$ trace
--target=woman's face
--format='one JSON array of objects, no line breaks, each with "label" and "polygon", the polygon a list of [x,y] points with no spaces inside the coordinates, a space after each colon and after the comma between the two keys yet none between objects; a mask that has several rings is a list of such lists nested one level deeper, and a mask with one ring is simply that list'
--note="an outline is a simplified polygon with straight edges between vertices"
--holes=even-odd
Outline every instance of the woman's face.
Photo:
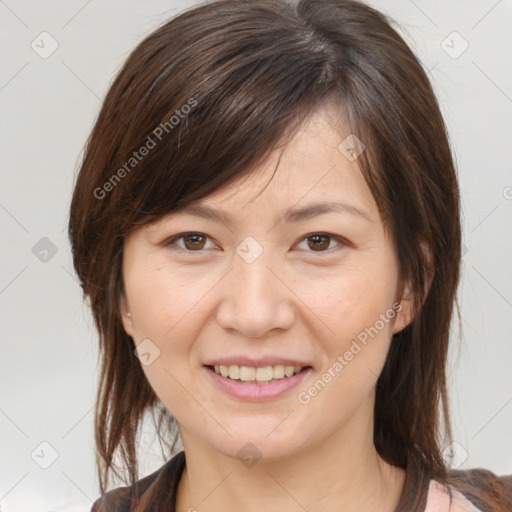
[{"label": "woman's face", "polygon": [[[396,304],[398,270],[392,242],[385,232],[376,204],[358,168],[354,152],[347,151],[347,141],[340,145],[349,134],[335,127],[334,111],[326,106],[315,114],[283,150],[276,174],[262,193],[278,162],[278,150],[248,176],[194,204],[212,210],[208,214],[180,211],[132,232],[125,242],[123,269],[126,297],[122,310],[123,324],[137,346],[142,367],[155,393],[177,420],[185,443],[199,442],[233,458],[252,450],[265,458],[278,458],[312,448],[335,435],[371,434],[375,385],[385,361],[392,334],[402,329],[409,316],[408,303]],[[303,368],[294,377],[285,376]]]}]

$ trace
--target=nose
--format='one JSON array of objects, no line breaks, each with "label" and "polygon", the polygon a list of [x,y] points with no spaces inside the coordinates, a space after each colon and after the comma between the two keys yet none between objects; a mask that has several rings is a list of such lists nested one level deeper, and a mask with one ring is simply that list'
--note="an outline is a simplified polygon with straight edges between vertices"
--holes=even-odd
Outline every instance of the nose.
[{"label": "nose", "polygon": [[217,320],[220,326],[229,331],[236,332],[241,336],[249,338],[263,338],[275,330],[285,330],[290,328],[295,320],[295,310],[293,306],[293,292],[288,288],[284,272],[276,262],[271,260],[264,251],[255,261],[249,262],[236,254],[234,258],[233,266],[224,279],[222,290],[222,299],[217,309]]}]

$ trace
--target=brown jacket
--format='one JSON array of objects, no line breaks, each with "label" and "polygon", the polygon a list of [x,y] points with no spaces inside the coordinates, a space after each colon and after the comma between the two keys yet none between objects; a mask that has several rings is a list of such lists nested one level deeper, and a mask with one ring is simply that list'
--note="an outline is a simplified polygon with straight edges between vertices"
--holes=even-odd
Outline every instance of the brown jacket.
[{"label": "brown jacket", "polygon": [[[474,510],[471,505],[481,512],[512,512],[512,476],[498,476],[488,470],[480,469],[471,470],[450,470],[448,482],[452,489],[462,493],[461,499],[467,504],[467,508],[446,507],[432,506],[432,491],[429,480],[419,481],[409,474],[407,475],[401,499],[396,512],[424,512],[429,499],[429,512],[462,512]],[[185,455],[182,450],[174,456],[159,469],[151,474],[139,480],[136,484],[141,496],[142,507],[133,508],[131,494],[133,486],[121,487],[110,491],[94,502],[91,512],[175,512],[175,504],[177,488],[185,465]],[[412,505],[412,497],[415,493],[419,484],[423,490],[418,505]]]}]

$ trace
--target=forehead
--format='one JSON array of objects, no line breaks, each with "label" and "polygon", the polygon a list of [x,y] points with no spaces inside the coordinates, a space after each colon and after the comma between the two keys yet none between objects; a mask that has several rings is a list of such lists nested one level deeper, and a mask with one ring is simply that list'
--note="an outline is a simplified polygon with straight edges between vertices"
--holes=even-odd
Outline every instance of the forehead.
[{"label": "forehead", "polygon": [[[335,105],[323,105],[321,109],[316,110],[298,129],[290,139],[276,147],[265,160],[242,177],[217,190],[198,202],[213,208],[234,209],[238,206],[259,208],[258,213],[263,216],[267,212],[296,205],[322,201],[332,202],[339,201],[373,211],[377,208],[375,201],[359,167],[357,157],[353,157],[354,153],[347,152],[347,147],[359,141],[348,131]],[[362,146],[357,146],[355,150],[360,150]]]},{"label": "forehead", "polygon": [[190,215],[222,223],[230,227],[256,217],[260,220],[274,224],[282,220],[293,222],[304,220],[323,213],[336,212],[352,215],[353,219],[380,222],[377,205],[359,167],[357,159],[347,152],[346,141],[352,137],[335,102],[323,104],[309,116],[285,142],[280,142],[264,161],[246,173],[201,199],[188,204],[152,224],[157,225],[163,220],[179,216]]}]

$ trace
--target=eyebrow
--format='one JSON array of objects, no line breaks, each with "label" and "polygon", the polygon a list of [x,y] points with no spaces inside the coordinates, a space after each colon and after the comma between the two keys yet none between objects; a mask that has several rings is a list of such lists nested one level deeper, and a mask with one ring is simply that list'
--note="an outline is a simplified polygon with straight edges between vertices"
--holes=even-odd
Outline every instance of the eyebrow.
[{"label": "eyebrow", "polygon": [[[281,214],[274,218],[274,225],[282,221],[290,223],[310,219],[323,214],[334,213],[346,213],[363,218],[369,222],[373,223],[374,221],[365,211],[351,204],[341,201],[336,201],[332,202],[325,202],[315,203],[299,208],[290,207],[284,210]],[[229,226],[235,223],[232,215],[226,211],[218,210],[203,204],[197,204],[188,206],[176,212],[178,215],[191,215],[226,224]]]}]

